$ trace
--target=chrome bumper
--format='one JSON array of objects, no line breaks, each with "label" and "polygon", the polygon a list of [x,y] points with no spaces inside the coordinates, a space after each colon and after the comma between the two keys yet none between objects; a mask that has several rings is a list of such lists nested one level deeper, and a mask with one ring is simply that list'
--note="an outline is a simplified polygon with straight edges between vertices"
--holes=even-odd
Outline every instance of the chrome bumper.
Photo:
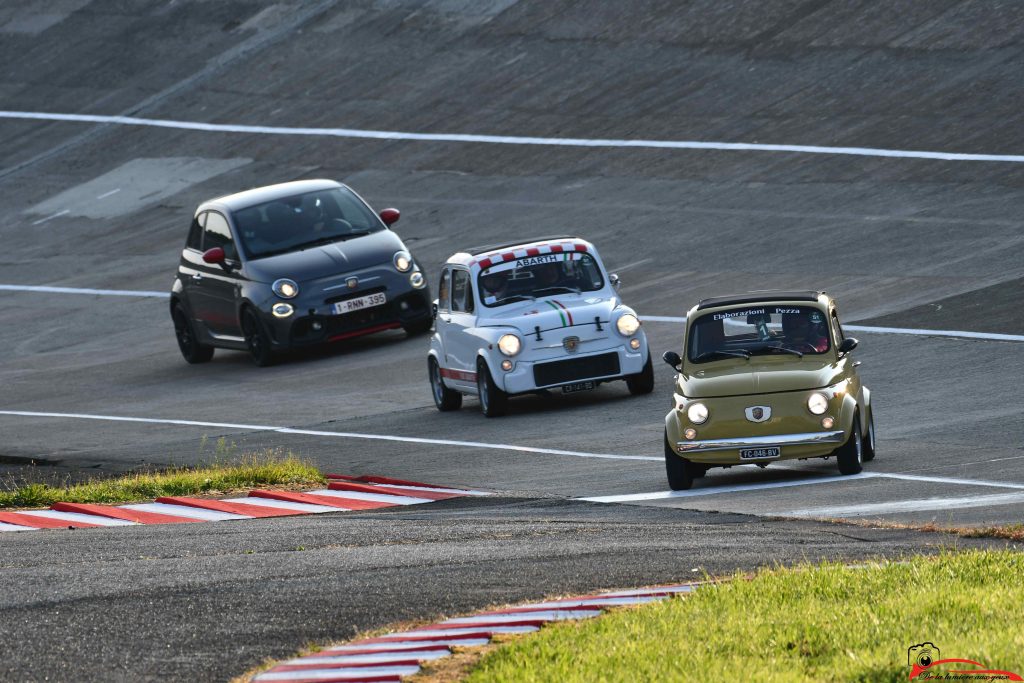
[{"label": "chrome bumper", "polygon": [[791,446],[814,445],[834,443],[841,444],[844,440],[844,434],[842,430],[828,432],[788,434],[739,438],[733,439],[717,439],[677,442],[677,451],[681,453],[732,450],[744,448],[759,448],[777,446]]}]

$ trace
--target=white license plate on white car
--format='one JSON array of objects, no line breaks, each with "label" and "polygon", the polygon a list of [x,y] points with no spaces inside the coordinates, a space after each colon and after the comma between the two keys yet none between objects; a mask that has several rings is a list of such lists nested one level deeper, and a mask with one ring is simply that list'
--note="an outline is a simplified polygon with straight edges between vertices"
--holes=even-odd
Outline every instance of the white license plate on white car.
[{"label": "white license plate on white car", "polygon": [[343,314],[378,306],[383,305],[387,302],[385,293],[376,293],[370,295],[342,301],[333,304],[333,312],[336,314]]}]

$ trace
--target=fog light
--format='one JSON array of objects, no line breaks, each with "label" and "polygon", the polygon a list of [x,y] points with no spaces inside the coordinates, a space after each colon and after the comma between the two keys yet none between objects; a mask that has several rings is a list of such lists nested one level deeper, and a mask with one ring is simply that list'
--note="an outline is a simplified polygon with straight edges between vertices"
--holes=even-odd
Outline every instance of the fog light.
[{"label": "fog light", "polygon": [[640,345],[640,340],[636,338],[634,338],[630,340],[629,344],[632,349],[635,350],[639,349],[641,344]]},{"label": "fog light", "polygon": [[277,303],[272,306],[272,314],[278,318],[286,318],[290,316],[294,313],[294,309],[292,305],[287,303]]},{"label": "fog light", "polygon": [[692,440],[696,438],[697,432],[694,428],[687,428],[684,432],[684,437],[689,440]]},{"label": "fog light", "polygon": [[424,287],[426,283],[424,277],[420,271],[414,271],[409,277],[409,281],[412,286],[417,289],[420,289]]},{"label": "fog light", "polygon": [[821,420],[821,424],[824,429],[832,429],[835,423],[834,419],[830,416],[826,416]]},{"label": "fog light", "polygon": [[512,361],[506,359],[501,362],[501,367],[504,371],[508,371],[512,370],[513,365]]},{"label": "fog light", "polygon": [[311,327],[314,331],[318,331],[322,330],[323,326],[322,325],[319,321],[315,321],[311,323]]}]

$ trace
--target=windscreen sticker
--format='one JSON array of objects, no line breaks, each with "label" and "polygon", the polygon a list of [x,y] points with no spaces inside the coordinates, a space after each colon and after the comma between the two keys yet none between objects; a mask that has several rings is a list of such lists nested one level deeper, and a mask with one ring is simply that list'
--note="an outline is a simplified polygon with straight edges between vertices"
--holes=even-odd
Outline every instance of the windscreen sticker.
[{"label": "windscreen sticker", "polygon": [[508,270],[517,270],[534,266],[552,263],[559,263],[569,261],[577,261],[583,258],[584,254],[573,252],[565,252],[557,254],[543,254],[535,256],[529,256],[497,264],[483,270],[485,274],[501,272]]},{"label": "windscreen sticker", "polygon": [[756,309],[749,309],[737,311],[729,311],[713,314],[713,320],[723,320],[731,318],[744,317],[751,315],[766,315],[766,308],[758,308]]}]

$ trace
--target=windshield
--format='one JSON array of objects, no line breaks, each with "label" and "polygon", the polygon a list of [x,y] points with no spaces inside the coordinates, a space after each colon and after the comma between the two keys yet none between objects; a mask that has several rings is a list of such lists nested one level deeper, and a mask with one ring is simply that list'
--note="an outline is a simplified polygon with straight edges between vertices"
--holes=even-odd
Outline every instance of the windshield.
[{"label": "windshield", "polygon": [[825,314],[818,308],[806,306],[762,305],[755,307],[746,307],[706,314],[696,319],[690,329],[687,354],[690,361],[698,363],[735,357],[746,358],[759,354],[818,355],[826,353],[831,347]]},{"label": "windshield", "polygon": [[244,252],[251,258],[255,259],[364,235],[384,229],[380,221],[359,198],[346,188],[330,188],[283,198],[232,212]]},{"label": "windshield", "polygon": [[480,295],[484,305],[490,307],[513,301],[526,300],[552,295],[586,292],[600,290],[604,285],[603,275],[595,258],[588,253],[578,252],[563,252],[526,257],[497,264],[481,270],[478,278]]}]

